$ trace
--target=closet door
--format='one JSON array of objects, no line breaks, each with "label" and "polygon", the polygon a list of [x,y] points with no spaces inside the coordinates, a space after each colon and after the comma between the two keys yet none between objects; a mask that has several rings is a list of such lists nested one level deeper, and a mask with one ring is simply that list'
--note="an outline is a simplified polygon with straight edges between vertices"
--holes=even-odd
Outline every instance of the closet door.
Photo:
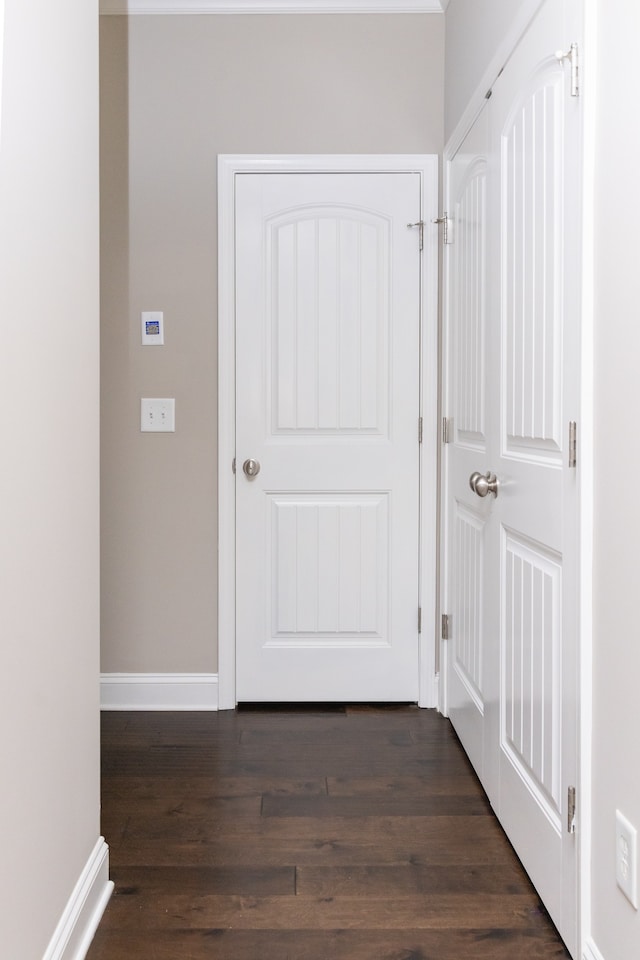
[{"label": "closet door", "polygon": [[[449,381],[458,385],[446,398],[453,416],[452,443],[446,447],[448,606],[452,616],[447,688],[451,719],[480,776],[502,824],[571,952],[577,952],[577,846],[572,813],[573,792],[577,782],[578,639],[578,495],[572,448],[579,398],[580,251],[581,101],[572,94],[572,63],[555,56],[580,38],[573,0],[546,2],[494,85],[482,129],[487,129],[488,155],[483,241],[476,239],[469,219],[455,207],[453,246],[450,253],[447,323]],[[457,185],[456,167],[473,170],[472,150],[452,164],[451,187]],[[481,276],[486,288],[480,296],[475,277]],[[475,250],[487,250],[482,269]]]},{"label": "closet door", "polygon": [[577,845],[571,809],[577,774],[578,642],[578,505],[576,472],[570,448],[578,412],[580,295],[581,131],[580,100],[572,95],[571,65],[555,57],[555,50],[568,50],[577,37],[577,26],[569,20],[570,3],[547,2],[495,85],[491,102],[492,156],[499,217],[495,220],[498,286],[492,354],[501,361],[496,377],[496,456],[490,466],[500,480],[494,512],[499,554],[492,604],[497,605],[500,695],[498,812],[503,825],[569,948],[577,951]]},{"label": "closet door", "polygon": [[445,447],[448,609],[451,627],[448,649],[448,713],[482,783],[490,796],[496,789],[495,741],[497,726],[491,735],[491,701],[496,726],[497,664],[491,669],[486,617],[490,611],[485,600],[493,576],[486,552],[490,549],[492,498],[478,498],[470,488],[469,477],[479,469],[486,471],[493,458],[491,424],[488,418],[491,382],[488,365],[491,360],[488,350],[488,268],[489,264],[488,179],[490,142],[489,113],[486,106],[450,163],[448,206],[450,217],[448,228],[452,242],[447,245],[447,318],[445,333],[445,404],[449,444]]}]

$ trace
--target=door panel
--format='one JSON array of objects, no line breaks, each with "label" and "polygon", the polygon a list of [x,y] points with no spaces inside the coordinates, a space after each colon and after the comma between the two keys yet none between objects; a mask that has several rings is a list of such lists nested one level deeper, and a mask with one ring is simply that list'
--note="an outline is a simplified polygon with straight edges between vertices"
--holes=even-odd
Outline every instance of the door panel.
[{"label": "door panel", "polygon": [[[580,221],[580,102],[570,95],[569,70],[554,54],[579,38],[574,0],[543,4],[542,8],[496,82],[485,109],[450,167],[450,202],[454,215],[454,245],[449,248],[448,381],[447,400],[460,424],[446,450],[446,495],[450,519],[447,536],[449,562],[448,607],[453,614],[447,686],[451,719],[480,776],[502,824],[571,952],[577,951],[577,854],[575,834],[568,832],[567,795],[577,776],[577,695],[578,511],[576,471],[568,466],[569,421],[576,418],[579,392],[580,264],[575,241]],[[485,240],[474,239],[465,205],[473,170],[485,169]],[[471,471],[496,473],[499,494],[482,499],[462,488]],[[485,306],[484,334],[479,339],[473,322],[479,298]],[[478,263],[480,247],[485,251],[482,283],[468,264]],[[482,411],[468,413],[469,397],[482,397]]]},{"label": "door panel", "polygon": [[[503,260],[503,283],[501,291],[501,309],[503,321],[503,376],[502,393],[503,415],[503,451],[516,458],[541,459],[561,464],[562,358],[562,208],[557,189],[562,177],[564,126],[563,118],[566,95],[562,68],[554,58],[549,58],[527,85],[507,118],[502,135],[500,160],[502,201],[501,248]],[[502,109],[502,84],[496,95],[501,102],[492,104],[494,119]]]},{"label": "door panel", "polygon": [[576,417],[579,375],[580,274],[573,243],[580,220],[580,103],[569,94],[569,70],[554,55],[577,38],[579,22],[571,17],[571,0],[545,4],[496,84],[490,104],[493,152],[501,212],[495,248],[502,268],[496,303],[500,319],[499,341],[492,355],[500,356],[499,443],[492,467],[502,481],[492,520],[499,528],[499,564],[500,674],[499,817],[570,950],[577,950],[577,838],[567,830],[567,794],[577,775],[576,711],[577,657],[577,491],[574,471],[568,464],[569,420]]},{"label": "door panel", "polygon": [[487,220],[489,137],[488,114],[484,111],[474,125],[450,166],[449,206],[452,211],[453,244],[448,247],[448,326],[446,330],[446,408],[452,418],[453,427],[445,463],[447,474],[445,484],[448,494],[447,520],[449,543],[448,580],[449,598],[447,608],[451,614],[447,695],[449,715],[485,789],[490,792],[494,762],[488,745],[490,705],[487,696],[487,664],[485,647],[487,636],[485,595],[487,590],[487,524],[489,505],[473,495],[468,483],[472,471],[487,468],[487,365],[488,225]]},{"label": "door panel", "polygon": [[[419,359],[420,255],[417,234],[406,226],[420,218],[420,177],[416,174],[268,174],[242,174],[236,188],[237,500],[237,696],[240,701],[416,700],[418,696]],[[247,457],[260,461],[260,473],[249,480],[241,470]]]}]

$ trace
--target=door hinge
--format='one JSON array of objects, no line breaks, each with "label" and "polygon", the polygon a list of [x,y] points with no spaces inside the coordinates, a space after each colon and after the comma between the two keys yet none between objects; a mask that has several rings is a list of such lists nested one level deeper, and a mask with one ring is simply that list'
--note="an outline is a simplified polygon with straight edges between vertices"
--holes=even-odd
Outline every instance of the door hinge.
[{"label": "door hinge", "polygon": [[234,457],[232,461],[232,470],[233,474],[236,474],[236,458]]},{"label": "door hinge", "polygon": [[576,788],[573,786],[569,786],[568,789],[567,812],[567,829],[568,833],[572,834],[576,832]]},{"label": "door hinge", "polygon": [[423,251],[424,245],[424,222],[425,221],[421,220],[414,223],[407,224],[407,228],[419,228],[419,247],[420,251]]},{"label": "door hinge", "polygon": [[418,440],[419,444],[423,444],[423,418],[421,415],[418,420]]},{"label": "door hinge", "polygon": [[577,468],[577,425],[575,421],[569,421],[569,440],[568,463],[569,468]]},{"label": "door hinge", "polygon": [[422,630],[422,609],[420,606],[418,609],[418,634],[420,634]]},{"label": "door hinge", "polygon": [[446,245],[453,243],[453,239],[451,225],[451,220],[449,217],[447,212],[445,210],[443,216],[433,219],[432,222],[437,225],[442,224],[443,226],[443,243]]},{"label": "door hinge", "polygon": [[449,640],[450,636],[451,620],[450,615],[446,614],[442,614],[442,619],[441,636],[443,640]]},{"label": "door hinge", "polygon": [[451,418],[443,417],[442,422],[442,444],[448,444],[452,442],[453,424],[453,419]]},{"label": "door hinge", "polygon": [[571,97],[578,97],[580,93],[579,82],[579,59],[578,44],[574,42],[566,53],[561,50],[556,51],[556,59],[561,63],[566,59],[570,61],[571,73]]}]

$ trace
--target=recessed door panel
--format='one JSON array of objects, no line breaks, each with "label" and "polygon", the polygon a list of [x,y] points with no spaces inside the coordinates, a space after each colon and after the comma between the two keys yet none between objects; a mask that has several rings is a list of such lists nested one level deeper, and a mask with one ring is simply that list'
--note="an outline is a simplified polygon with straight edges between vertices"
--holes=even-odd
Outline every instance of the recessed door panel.
[{"label": "recessed door panel", "polygon": [[272,607],[272,634],[264,641],[270,646],[279,644],[345,646],[388,646],[390,642],[388,618],[390,586],[389,577],[389,495],[328,495],[277,496],[271,497]]},{"label": "recessed door panel", "polygon": [[483,612],[485,547],[484,542],[485,520],[465,505],[456,503],[454,558],[456,585],[456,603],[454,609],[455,638],[453,667],[466,690],[480,712],[484,713],[483,682],[483,637],[484,633]]},{"label": "recessed door panel", "polygon": [[543,458],[558,463],[561,457],[562,355],[563,286],[562,282],[563,224],[561,199],[558,193],[559,177],[562,171],[565,93],[563,71],[554,63],[537,74],[507,120],[501,142],[502,200],[501,242],[502,258],[503,376],[502,397],[503,451],[514,457]]},{"label": "recessed door panel", "polygon": [[561,711],[562,559],[557,553],[508,531],[502,531],[502,594],[503,602],[501,641],[502,652],[501,733],[502,750],[520,776],[530,794],[560,835],[561,829]]},{"label": "recessed door panel", "polygon": [[[487,162],[483,154],[469,156],[466,152],[458,156],[457,164],[460,181],[454,219],[455,253],[453,257],[451,283],[454,365],[452,391],[454,425],[456,432],[456,442],[482,446],[485,440],[485,371],[486,273],[487,239],[486,228]],[[470,148],[472,139],[481,138],[484,119],[480,119],[477,130],[469,136],[466,149]]]},{"label": "recessed door panel", "polygon": [[270,280],[265,317],[269,330],[273,408],[273,434],[302,433],[319,436],[335,433],[351,436],[387,435],[391,383],[389,361],[390,331],[390,224],[388,219],[365,210],[340,210],[327,206],[279,216],[266,225],[266,273]]}]

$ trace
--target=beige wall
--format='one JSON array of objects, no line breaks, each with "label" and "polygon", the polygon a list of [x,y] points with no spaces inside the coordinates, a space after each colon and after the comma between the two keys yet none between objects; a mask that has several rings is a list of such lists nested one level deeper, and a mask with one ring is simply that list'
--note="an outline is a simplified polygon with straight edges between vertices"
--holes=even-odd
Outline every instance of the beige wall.
[{"label": "beige wall", "polygon": [[[216,156],[225,153],[439,153],[443,144],[443,89],[444,17],[437,15],[301,16],[180,16],[103,17],[101,25],[102,87],[102,180],[103,640],[102,669],[107,672],[208,672],[216,670],[216,296]],[[176,397],[176,435],[139,434],[139,401],[142,396]],[[140,310],[164,310],[166,327],[164,348],[140,347]]]},{"label": "beige wall", "polygon": [[[504,41],[517,24],[530,17],[542,0],[450,0],[446,14],[446,54],[445,113],[445,139],[448,140],[471,98],[476,92],[492,60],[501,51],[507,51]],[[491,75],[488,84],[496,79]]]},{"label": "beige wall", "polygon": [[629,81],[629,64],[634,63],[636,41],[640,33],[640,8],[637,3],[598,0],[599,18],[597,34],[599,48],[595,215],[595,438],[593,806],[592,927],[594,940],[606,960],[636,960],[640,955],[640,916],[617,889],[615,878],[615,812],[618,807],[640,831],[640,753],[637,734],[640,729],[640,656],[638,603],[640,519],[637,496],[637,479],[640,474],[640,445],[637,439],[636,422],[640,405],[638,367],[640,355],[640,273],[638,266],[640,195],[637,188],[640,127],[636,93]]},{"label": "beige wall", "polygon": [[97,0],[67,0],[63,6],[44,0],[5,0],[5,36],[0,173],[0,436],[0,731],[0,954],[12,960],[35,960],[42,957],[73,889],[99,837],[98,540],[98,21]]}]

